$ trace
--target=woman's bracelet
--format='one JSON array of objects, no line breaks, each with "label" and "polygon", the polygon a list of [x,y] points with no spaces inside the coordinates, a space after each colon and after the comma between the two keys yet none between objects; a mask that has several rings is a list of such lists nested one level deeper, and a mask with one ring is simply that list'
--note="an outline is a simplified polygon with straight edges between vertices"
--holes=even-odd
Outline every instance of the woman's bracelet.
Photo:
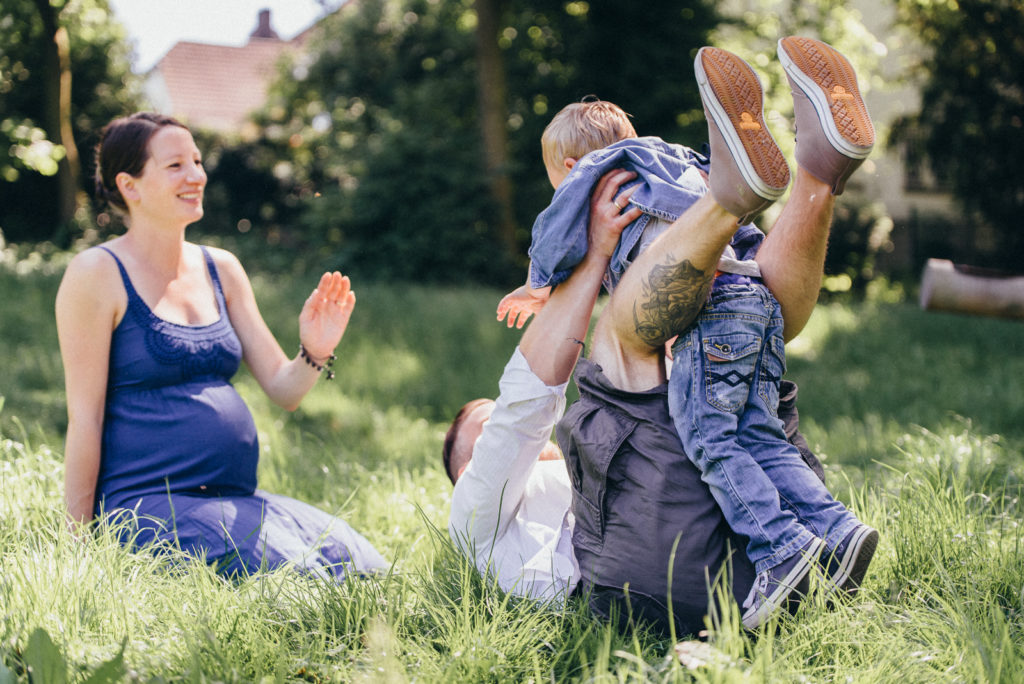
[{"label": "woman's bracelet", "polygon": [[326,377],[327,380],[332,380],[334,377],[334,373],[331,369],[333,363],[336,358],[335,354],[331,353],[324,363],[319,363],[312,358],[304,347],[300,342],[299,349],[299,356],[310,366],[321,373],[326,367],[328,370]]}]

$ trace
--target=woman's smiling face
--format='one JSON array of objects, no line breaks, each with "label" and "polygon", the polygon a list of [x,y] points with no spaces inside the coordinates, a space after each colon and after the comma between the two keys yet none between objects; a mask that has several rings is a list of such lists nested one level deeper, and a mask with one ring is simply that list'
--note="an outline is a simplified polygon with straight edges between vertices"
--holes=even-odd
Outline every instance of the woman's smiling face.
[{"label": "woman's smiling face", "polygon": [[202,164],[201,154],[188,130],[177,126],[165,126],[153,134],[148,144],[148,158],[140,175],[132,180],[137,196],[128,201],[132,213],[141,212],[160,220],[173,220],[193,223],[203,217],[202,201],[207,177]]}]

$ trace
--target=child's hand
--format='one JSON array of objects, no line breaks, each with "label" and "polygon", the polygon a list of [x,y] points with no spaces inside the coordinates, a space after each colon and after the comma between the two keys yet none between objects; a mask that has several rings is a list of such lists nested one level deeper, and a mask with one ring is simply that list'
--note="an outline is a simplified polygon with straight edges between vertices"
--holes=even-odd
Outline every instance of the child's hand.
[{"label": "child's hand", "polygon": [[501,321],[508,315],[507,323],[508,327],[522,328],[531,315],[538,313],[546,303],[550,295],[551,288],[547,287],[535,289],[527,285],[523,285],[503,297],[497,308],[497,320]]}]

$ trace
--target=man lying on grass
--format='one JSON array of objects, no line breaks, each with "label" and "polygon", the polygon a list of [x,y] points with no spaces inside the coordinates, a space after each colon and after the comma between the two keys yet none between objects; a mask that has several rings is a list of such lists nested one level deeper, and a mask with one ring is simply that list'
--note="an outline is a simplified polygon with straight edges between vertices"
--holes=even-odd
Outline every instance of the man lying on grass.
[{"label": "man lying on grass", "polygon": [[[572,482],[558,447],[550,441],[551,432],[564,410],[566,386],[581,350],[609,257],[623,227],[636,217],[630,212],[621,213],[611,202],[622,184],[634,178],[632,172],[614,171],[602,178],[593,194],[588,255],[567,281],[556,288],[547,304],[530,323],[499,382],[499,399],[476,399],[463,406],[444,439],[444,466],[455,486],[448,530],[457,546],[474,561],[481,573],[493,575],[504,590],[532,598],[564,601],[578,586],[581,575],[573,548]],[[709,603],[705,572],[718,573],[732,548],[743,549],[743,540],[733,535],[695,469],[693,478],[679,498],[691,506],[693,530],[680,549],[705,549],[702,553],[685,555],[689,576],[703,598],[698,620],[686,623],[697,629]],[[797,431],[796,387],[786,382],[779,412],[792,439],[820,474],[820,467]],[[740,552],[733,561],[735,595],[745,594],[753,581],[753,569]],[[613,599],[599,586],[595,607],[604,614]],[[658,622],[639,596],[638,616]],[[665,429],[671,430],[666,408]]]},{"label": "man lying on grass", "polygon": [[[614,603],[664,628],[674,614],[677,628],[688,633],[701,629],[708,606],[708,580],[722,576],[732,549],[742,549],[745,543],[726,522],[700,473],[684,454],[669,416],[663,344],[686,328],[702,306],[723,251],[735,229],[737,212],[723,207],[716,193],[715,177],[747,178],[731,170],[766,148],[777,149],[767,133],[747,141],[740,133],[740,146],[712,150],[710,192],[693,205],[630,268],[598,323],[591,360],[582,361],[575,375],[582,396],[559,427],[559,440],[569,457],[567,474],[537,461],[553,452],[546,439],[562,408],[564,385],[580,353],[575,341],[584,336],[598,288],[588,292],[582,272],[608,263],[611,252],[594,254],[602,210],[621,221],[635,220],[634,210],[619,214],[629,197],[603,179],[591,198],[590,246],[569,293],[563,293],[556,314],[535,320],[502,377],[499,402],[477,401],[467,405],[453,423],[445,443],[446,468],[456,485],[449,531],[484,571],[494,573],[503,587],[528,595],[558,594],[582,580],[595,610],[606,614]],[[799,173],[794,195],[756,259],[786,313],[787,339],[800,330],[814,307],[834,201],[846,177],[859,164],[844,157],[824,169],[836,177],[822,178],[808,159],[839,155],[816,143],[814,127],[832,125],[832,114],[826,108],[815,122],[803,121],[804,145],[798,147]],[[853,594],[860,585],[874,542],[836,551],[833,558],[804,560],[799,577],[758,584],[749,629],[758,626],[774,611],[808,590],[795,588],[818,560],[828,584]],[[731,588],[738,602],[753,582],[753,567],[741,551],[731,561]],[[790,441],[796,437],[797,417],[791,401],[780,400],[778,416]],[[819,472],[821,467],[804,448],[799,455]],[[747,90],[761,94],[751,70]],[[747,113],[745,100],[729,116]],[[753,190],[748,202],[764,204]],[[796,393],[785,386],[781,397]],[[716,125],[733,126],[728,118]],[[815,42],[813,49],[831,49]],[[731,97],[715,91],[710,97]]]},{"label": "man lying on grass", "polygon": [[[578,586],[582,575],[573,548],[572,483],[560,450],[549,438],[564,410],[566,385],[577,362],[610,255],[624,226],[636,217],[630,212],[622,212],[611,203],[622,184],[634,178],[634,173],[619,170],[602,177],[593,193],[588,254],[569,279],[553,291],[550,300],[529,324],[502,377],[497,400],[476,399],[462,407],[444,438],[444,467],[455,485],[448,531],[458,547],[473,560],[481,573],[493,575],[504,590],[530,598],[564,601]],[[693,589],[701,593],[700,609],[686,621],[687,631],[697,631],[709,604],[706,572],[717,575],[733,549],[744,549],[744,541],[733,534],[696,470],[683,458],[691,479],[677,497],[691,514],[691,532],[678,550]],[[796,387],[787,382],[779,411],[792,440],[821,474],[820,466],[797,431]],[[734,594],[742,599],[752,584],[754,570],[740,550],[733,559]],[[594,607],[604,615],[615,598],[606,587],[596,586]],[[637,616],[659,624],[657,613],[635,594]],[[665,430],[673,429],[665,407]]]}]

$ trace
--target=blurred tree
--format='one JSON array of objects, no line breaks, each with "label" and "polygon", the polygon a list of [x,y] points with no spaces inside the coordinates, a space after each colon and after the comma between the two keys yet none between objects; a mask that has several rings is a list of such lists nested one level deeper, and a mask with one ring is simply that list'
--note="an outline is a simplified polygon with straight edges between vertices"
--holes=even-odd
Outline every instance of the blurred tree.
[{"label": "blurred tree", "polygon": [[113,20],[106,0],[5,0],[0,7],[0,22],[5,34],[0,46],[0,226],[9,241],[54,239],[67,243],[76,233],[75,214],[83,190],[91,192],[91,154],[77,155],[77,149],[90,150],[101,127],[115,116],[137,108],[140,83],[130,72],[129,50],[122,27]]},{"label": "blurred tree", "polygon": [[541,160],[540,135],[553,116],[566,105],[592,95],[616,103],[631,115],[638,134],[655,136],[700,149],[708,137],[698,90],[693,75],[693,60],[698,49],[709,42],[709,34],[720,21],[716,3],[703,0],[652,0],[643,3],[569,2],[562,0],[522,0],[510,3],[500,41],[509,75],[510,157],[513,161],[521,251],[525,252],[534,218],[549,202],[552,192]]},{"label": "blurred tree", "polygon": [[474,5],[477,18],[476,32],[477,84],[485,171],[488,179],[492,201],[497,210],[498,235],[503,246],[511,255],[517,252],[515,220],[513,202],[512,180],[510,176],[507,117],[507,89],[504,62],[498,41],[501,17],[504,4],[503,0],[476,0]]},{"label": "blurred tree", "polygon": [[[696,85],[692,82],[692,58],[718,20],[710,0],[655,0],[645,3],[595,3],[546,0],[362,0],[325,19],[307,60],[296,64],[276,88],[276,99],[263,118],[267,144],[276,145],[291,162],[279,168],[309,200],[303,221],[307,239],[349,271],[366,270],[378,277],[507,283],[522,279],[530,225],[552,195],[540,156],[539,137],[545,125],[559,108],[590,94],[620,103],[635,119],[639,132],[700,146],[705,136]],[[494,175],[510,179],[516,196],[494,191]],[[514,248],[509,245],[505,202],[511,202],[515,229]]]},{"label": "blurred tree", "polygon": [[916,64],[916,73],[923,83],[920,112],[902,119],[893,129],[892,141],[904,146],[909,164],[925,164],[939,181],[949,186],[960,204],[974,220],[966,227],[974,236],[972,253],[956,255],[959,259],[972,261],[977,265],[1020,271],[1024,256],[1024,235],[1018,226],[1024,209],[1024,175],[1015,172],[1016,163],[1024,157],[1024,4],[1019,0],[974,0],[965,3],[952,0],[896,0],[900,20],[927,48]]},{"label": "blurred tree", "polygon": [[323,20],[306,59],[293,66],[290,76],[278,83],[277,98],[264,117],[267,144],[282,150],[276,173],[287,180],[307,204],[300,225],[310,248],[330,265],[380,278],[478,281],[504,267],[499,237],[489,230],[493,216],[480,143],[474,69],[474,16],[470,2],[422,0],[393,1],[367,0],[351,4]]},{"label": "blurred tree", "polygon": [[58,161],[55,177],[57,182],[57,220],[59,224],[68,224],[73,218],[77,207],[78,183],[80,173],[78,151],[71,125],[71,89],[72,81],[69,40],[66,27],[59,25],[58,17],[65,4],[64,0],[33,0],[42,24],[41,40],[42,44],[40,79],[43,93],[41,121],[49,139],[56,141],[64,151]]}]

